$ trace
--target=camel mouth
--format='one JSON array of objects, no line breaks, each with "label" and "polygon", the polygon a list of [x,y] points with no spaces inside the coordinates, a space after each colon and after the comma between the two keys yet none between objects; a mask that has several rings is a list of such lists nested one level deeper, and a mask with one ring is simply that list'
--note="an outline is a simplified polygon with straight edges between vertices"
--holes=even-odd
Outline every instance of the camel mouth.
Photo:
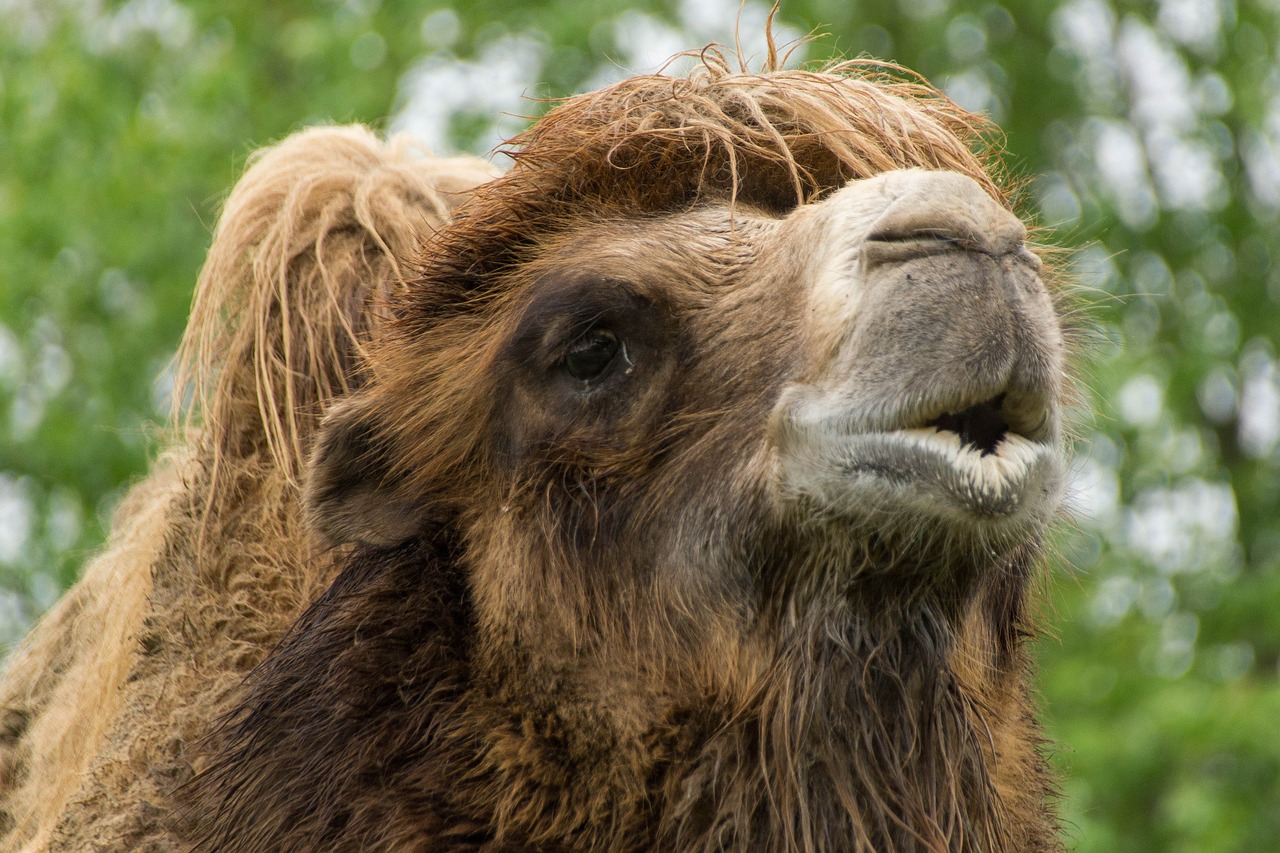
[{"label": "camel mouth", "polygon": [[927,422],[925,427],[934,427],[940,432],[952,432],[959,436],[962,445],[976,449],[984,456],[992,454],[1009,434],[1010,424],[1001,409],[1006,395],[1001,394],[995,398],[969,407],[957,412],[945,413]]},{"label": "camel mouth", "polygon": [[856,514],[871,506],[877,515],[894,508],[933,516],[962,525],[1048,517],[1047,508],[1055,504],[1062,477],[1062,464],[1056,438],[1056,421],[1052,405],[1013,399],[1012,394],[1000,393],[973,404],[908,419],[890,418],[888,423],[856,425],[829,410],[800,412],[792,409],[779,443],[783,492],[819,499],[821,504],[842,514]]},{"label": "camel mouth", "polygon": [[912,498],[942,498],[944,504],[967,515],[992,518],[1016,516],[1035,502],[1057,459],[1052,446],[1001,428],[997,418],[976,416],[959,430],[934,426],[852,436],[843,444],[843,459],[836,472],[855,486],[873,484],[857,482],[866,479],[912,504]]},{"label": "camel mouth", "polygon": [[940,496],[957,509],[981,517],[1013,517],[1037,499],[1038,488],[1051,474],[1057,455],[1050,438],[1051,408],[1044,405],[1014,406],[1008,394],[1003,392],[971,405],[942,413],[912,426],[851,436],[844,449],[848,454],[842,470],[848,476],[877,478],[894,487]]}]

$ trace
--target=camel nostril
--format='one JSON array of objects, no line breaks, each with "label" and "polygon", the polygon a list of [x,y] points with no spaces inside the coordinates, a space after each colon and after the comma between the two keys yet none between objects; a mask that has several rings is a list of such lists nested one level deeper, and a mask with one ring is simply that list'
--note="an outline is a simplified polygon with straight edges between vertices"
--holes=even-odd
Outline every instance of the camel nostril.
[{"label": "camel nostril", "polygon": [[923,227],[910,229],[888,228],[874,232],[867,237],[868,242],[889,243],[941,242],[951,244],[962,245],[964,241],[954,230],[935,227]]},{"label": "camel nostril", "polygon": [[1016,252],[1025,242],[1027,234],[1024,224],[971,178],[947,171],[906,171],[894,182],[894,197],[876,222],[871,225],[868,241],[885,246],[910,246],[927,254],[936,254],[938,247],[959,249],[998,256]]}]

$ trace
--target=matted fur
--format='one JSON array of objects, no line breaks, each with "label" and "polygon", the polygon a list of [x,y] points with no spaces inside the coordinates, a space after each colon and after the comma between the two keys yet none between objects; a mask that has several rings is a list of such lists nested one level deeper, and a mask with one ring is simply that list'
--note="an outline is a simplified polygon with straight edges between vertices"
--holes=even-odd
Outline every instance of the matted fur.
[{"label": "matted fur", "polygon": [[34,629],[12,658],[0,688],[3,722],[0,847],[10,850],[135,849],[164,842],[172,787],[191,773],[191,744],[205,736],[233,688],[331,578],[331,563],[301,523],[296,478],[316,425],[330,401],[360,381],[353,367],[362,341],[375,321],[370,313],[372,290],[399,282],[402,261],[448,217],[469,190],[495,176],[491,166],[473,158],[435,159],[402,138],[385,144],[364,128],[310,129],[258,154],[227,201],[197,289],[182,356],[186,399],[193,399],[193,418],[145,480],[133,488],[118,513],[112,540],[76,585]]},{"label": "matted fur", "polygon": [[[214,469],[224,455],[243,456],[245,446],[264,442],[278,468],[294,483],[306,451],[306,439],[323,407],[352,388],[356,359],[371,322],[366,310],[375,295],[370,288],[392,288],[404,277],[401,265],[471,189],[497,175],[492,166],[476,158],[433,158],[403,135],[381,145],[365,128],[351,127],[306,131],[251,156],[253,167],[228,198],[209,258],[202,270],[181,350],[178,384],[196,398],[199,422],[214,428]],[[179,392],[175,405],[186,402]]]},{"label": "matted fur", "polygon": [[[308,131],[259,158],[229,201],[199,288],[183,361],[201,414],[181,437],[178,450],[131,496],[112,546],[61,607],[35,630],[0,687],[8,710],[4,846],[15,849],[353,849],[357,848],[814,849],[1047,850],[1058,846],[1021,643],[1030,628],[1024,605],[1038,542],[1006,555],[961,613],[886,591],[874,619],[833,636],[824,608],[788,615],[784,587],[759,621],[788,627],[777,649],[734,634],[735,616],[687,599],[666,616],[710,626],[706,648],[671,645],[644,659],[645,641],[672,628],[582,586],[563,569],[579,545],[606,569],[625,570],[624,551],[591,550],[611,519],[586,488],[578,505],[511,488],[529,527],[511,536],[512,556],[544,584],[538,612],[582,629],[571,652],[590,665],[596,639],[630,652],[580,681],[560,682],[543,661],[506,654],[502,625],[480,624],[467,560],[479,534],[501,539],[505,522],[476,501],[493,490],[491,343],[509,330],[522,269],[562,232],[642,216],[694,216],[701,203],[780,215],[858,179],[896,168],[948,169],[969,176],[1006,207],[1009,193],[983,122],[893,67],[855,62],[813,71],[736,72],[713,50],[690,79],[645,76],[564,103],[515,142],[515,168],[481,189],[448,226],[453,190],[490,177],[473,162],[438,164],[383,146],[361,130]],[[390,414],[366,436],[387,461],[384,498],[412,509],[378,546],[332,547],[303,527],[298,476],[329,403],[350,392]],[[633,679],[671,676],[672,691],[692,680],[714,701],[665,715],[669,696],[634,707],[639,732],[583,743],[605,726],[587,688],[627,692]],[[619,493],[637,518],[660,518],[675,491],[642,483],[645,459],[610,457],[604,447],[601,478],[632,479]],[[310,510],[331,542],[349,541],[358,523],[323,511],[330,490],[310,476]],[[806,576],[837,583],[826,560],[875,568],[883,554],[811,554]],[[655,445],[710,431],[706,414],[659,431]],[[230,710],[211,766],[195,748]],[[119,613],[100,603],[114,577],[134,602]],[[406,283],[396,259],[423,245]],[[919,593],[947,602],[945,579]],[[628,631],[594,637],[612,619]],[[32,754],[85,757],[32,763]],[[796,544],[780,532],[775,558]],[[531,694],[556,706],[530,710]],[[174,821],[175,790],[187,811]]]},{"label": "matted fur", "polygon": [[4,838],[6,849],[46,847],[60,813],[78,789],[123,700],[122,687],[133,664],[132,649],[141,630],[151,583],[150,567],[157,563],[167,526],[168,504],[181,492],[184,469],[191,460],[177,452],[157,462],[150,476],[131,491],[114,516],[114,531],[103,552],[88,563],[79,582],[43,618],[39,626],[12,655],[0,691],[0,706],[4,709],[1,776],[7,819]]},{"label": "matted fur", "polygon": [[[787,629],[780,647],[756,649],[709,600],[677,600],[662,614],[646,608],[644,584],[628,585],[629,552],[646,541],[613,542],[609,525],[637,529],[646,518],[673,517],[674,489],[646,480],[651,454],[687,450],[681,442],[732,442],[733,411],[716,439],[711,414],[676,420],[631,454],[590,446],[591,472],[567,471],[562,482],[504,483],[493,435],[518,412],[496,411],[493,343],[508,337],[535,275],[521,272],[566,240],[622,222],[690,217],[709,204],[779,216],[862,178],[900,167],[955,171],[971,178],[1004,207],[1012,207],[986,123],[890,66],[854,62],[814,71],[733,72],[720,54],[708,50],[690,78],[640,77],[567,101],[513,141],[514,168],[484,188],[425,248],[414,281],[386,297],[387,321],[368,346],[367,384],[334,420],[376,412],[359,425],[355,462],[373,467],[377,493],[366,513],[345,510],[353,480],[314,473],[308,487],[312,517],[333,542],[362,541],[333,585],[251,680],[212,766],[186,789],[191,831],[207,848],[670,849],[1050,850],[1060,847],[1027,679],[1027,588],[1039,565],[1038,541],[1010,550],[977,581],[974,599],[961,596],[970,578],[935,580],[915,565],[919,594],[884,588],[875,614],[838,635],[839,579],[905,569],[870,543],[860,552],[810,555],[806,570],[833,604],[797,615],[786,612],[786,588],[759,621]],[[472,611],[482,597],[523,600],[545,628],[568,626],[563,670],[506,642],[522,629]],[[703,690],[707,705],[665,710],[666,695],[619,700],[637,728],[621,733],[591,697],[627,693],[631,678]],[[476,555],[502,553],[521,570],[507,588],[487,589]],[[680,645],[681,619],[707,624],[713,653]],[[671,241],[667,268],[695,277],[699,250]],[[683,477],[716,483],[728,502],[751,500],[694,462]],[[691,397],[716,392],[705,375],[682,390]],[[773,557],[784,561],[795,540],[780,532]],[[594,571],[609,578],[596,588],[580,580]]]}]

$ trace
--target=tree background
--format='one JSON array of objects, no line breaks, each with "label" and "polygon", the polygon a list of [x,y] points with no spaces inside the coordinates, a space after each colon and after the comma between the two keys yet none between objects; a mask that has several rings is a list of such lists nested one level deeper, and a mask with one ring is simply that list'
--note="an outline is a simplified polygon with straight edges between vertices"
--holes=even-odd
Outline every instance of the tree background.
[{"label": "tree background", "polygon": [[[1280,369],[1275,355],[1280,338],[1280,80],[1276,0],[1005,0],[786,0],[776,26],[783,39],[827,33],[798,52],[798,61],[868,54],[916,68],[965,107],[986,111],[1005,129],[1010,167],[1029,179],[1026,211],[1056,244],[1071,247],[1094,335],[1077,420],[1071,520],[1062,526],[1047,610],[1053,633],[1038,646],[1045,715],[1062,781],[1069,842],[1078,851],[1280,850]],[[121,491],[142,474],[169,406],[170,365],[218,207],[251,150],[309,124],[358,121],[419,134],[437,151],[487,151],[546,107],[536,99],[566,95],[657,66],[670,54],[714,40],[732,44],[739,0],[604,0],[587,11],[576,0],[340,0],[256,2],[245,0],[1,0],[0,5],[0,642],[10,646],[69,583],[98,542]],[[766,6],[749,0],[740,11],[745,47],[759,57]]]}]

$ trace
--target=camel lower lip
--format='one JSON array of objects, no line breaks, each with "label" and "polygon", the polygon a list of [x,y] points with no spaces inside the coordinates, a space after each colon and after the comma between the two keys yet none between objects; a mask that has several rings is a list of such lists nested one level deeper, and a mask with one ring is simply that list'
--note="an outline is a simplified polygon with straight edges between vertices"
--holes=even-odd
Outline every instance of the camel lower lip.
[{"label": "camel lower lip", "polygon": [[1055,453],[1049,445],[1014,434],[1006,435],[990,453],[962,443],[960,436],[953,432],[924,428],[854,435],[841,443],[837,463],[839,474],[848,477],[866,477],[885,481],[886,485],[936,492],[961,508],[980,516],[1012,516],[1023,507],[1027,496],[1043,479],[1046,472],[1053,464]]},{"label": "camel lower lip", "polygon": [[1007,524],[1044,524],[1056,503],[1062,480],[1062,464],[1057,444],[1009,432],[987,453],[963,442],[957,433],[932,427],[860,432],[834,418],[818,418],[809,420],[793,419],[787,423],[795,428],[780,432],[778,480],[784,502],[795,499],[826,514],[875,523],[901,519],[932,518],[953,529],[1003,527]]}]

